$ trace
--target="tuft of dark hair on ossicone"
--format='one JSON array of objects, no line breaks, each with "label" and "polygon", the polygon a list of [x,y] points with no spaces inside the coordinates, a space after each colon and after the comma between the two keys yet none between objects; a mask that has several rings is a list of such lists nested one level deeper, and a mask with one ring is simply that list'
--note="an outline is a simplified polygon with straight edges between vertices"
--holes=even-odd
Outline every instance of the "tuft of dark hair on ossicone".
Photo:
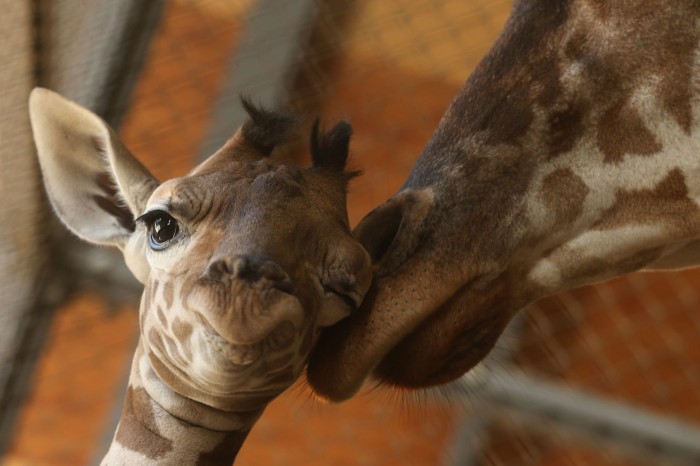
[{"label": "tuft of dark hair on ossicone", "polygon": [[265,156],[269,156],[274,148],[283,143],[288,141],[291,135],[298,125],[299,118],[295,115],[277,111],[271,111],[264,108],[262,106],[253,104],[248,97],[240,96],[241,102],[249,117],[242,126],[241,131],[245,142],[253,148]]},{"label": "tuft of dark hair on ossicone", "polygon": [[340,174],[344,174],[348,180],[349,179],[360,174],[359,172],[344,172],[348,160],[350,139],[353,132],[351,124],[343,119],[328,131],[321,131],[319,117],[314,120],[311,130],[311,134],[310,147],[313,167],[323,169]]}]

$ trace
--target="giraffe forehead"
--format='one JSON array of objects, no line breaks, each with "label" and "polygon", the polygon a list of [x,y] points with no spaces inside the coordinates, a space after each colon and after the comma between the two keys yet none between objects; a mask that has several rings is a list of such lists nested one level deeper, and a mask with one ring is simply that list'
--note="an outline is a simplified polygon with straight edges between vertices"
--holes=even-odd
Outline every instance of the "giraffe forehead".
[{"label": "giraffe forehead", "polygon": [[163,183],[154,190],[148,202],[149,205],[158,204],[162,204],[168,201],[172,197],[176,184],[176,180],[170,180]]},{"label": "giraffe forehead", "polygon": [[211,197],[226,200],[244,195],[252,196],[256,195],[263,196],[267,199],[292,198],[308,193],[302,189],[306,184],[304,169],[282,163],[272,163],[264,160],[254,162],[244,163],[231,163],[228,168],[217,171],[179,179],[174,188],[172,194],[174,198],[183,202],[187,202],[192,199]]},{"label": "giraffe forehead", "polygon": [[299,167],[282,162],[265,159],[250,161],[240,161],[232,158],[226,162],[218,164],[215,169],[202,172],[196,172],[192,175],[178,179],[178,183],[184,184],[195,183],[209,185],[220,183],[234,183],[238,181],[252,181],[260,176],[273,177],[288,183],[302,183],[304,179],[304,174],[305,170]]},{"label": "giraffe forehead", "polygon": [[212,207],[227,205],[229,214],[245,200],[261,206],[282,202],[290,203],[296,198],[313,195],[313,191],[305,190],[306,181],[302,170],[295,167],[282,164],[257,163],[233,164],[231,170],[224,170],[175,179],[165,183],[155,191],[149,204],[162,204],[187,218],[197,217],[201,221],[202,211],[220,213],[221,209],[212,209]]}]

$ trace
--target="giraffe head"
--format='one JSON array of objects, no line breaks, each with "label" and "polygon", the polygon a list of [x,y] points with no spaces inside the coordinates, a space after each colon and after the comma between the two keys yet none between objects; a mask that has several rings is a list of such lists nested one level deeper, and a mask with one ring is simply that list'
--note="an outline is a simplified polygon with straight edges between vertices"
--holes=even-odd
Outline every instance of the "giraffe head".
[{"label": "giraffe head", "polygon": [[55,211],[69,229],[88,242],[119,247],[131,272],[145,285],[140,307],[141,341],[148,361],[160,380],[177,393],[220,410],[251,410],[262,407],[297,379],[319,330],[340,320],[360,305],[371,278],[369,256],[350,234],[345,205],[346,185],[352,174],[345,171],[351,128],[345,121],[321,133],[317,121],[311,130],[312,167],[304,169],[268,159],[272,149],[288,140],[297,129],[296,117],[264,110],[243,101],[250,118],[219,151],[187,175],[160,183],[133,157],[109,127],[99,117],[52,92],[36,88],[30,99],[30,113],[44,182]]},{"label": "giraffe head", "polygon": [[308,376],[318,394],[337,401],[353,395],[369,375],[394,386],[418,388],[450,382],[474,367],[491,351],[510,319],[527,304],[542,297],[644,268],[674,268],[700,264],[700,53],[699,2],[560,0],[517,0],[503,33],[457,94],[399,193],[365,217],[354,232],[375,261],[375,279],[360,311],[324,332],[310,359]]}]

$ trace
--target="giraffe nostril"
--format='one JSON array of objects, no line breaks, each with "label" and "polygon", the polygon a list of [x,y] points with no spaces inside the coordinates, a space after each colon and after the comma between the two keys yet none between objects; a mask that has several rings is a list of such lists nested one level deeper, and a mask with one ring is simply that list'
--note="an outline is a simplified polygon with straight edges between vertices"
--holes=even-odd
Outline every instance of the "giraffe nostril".
[{"label": "giraffe nostril", "polygon": [[207,270],[207,277],[216,280],[220,280],[227,276],[253,283],[263,279],[269,280],[275,288],[288,293],[292,293],[293,289],[292,282],[288,274],[283,270],[281,266],[264,255],[254,254],[247,255],[238,255],[219,258],[212,260]]},{"label": "giraffe nostril", "polygon": [[232,265],[231,272],[234,277],[252,282],[258,281],[260,279],[264,276],[263,263],[259,258],[242,255],[237,255],[232,260]]},{"label": "giraffe nostril", "polygon": [[210,279],[219,280],[233,273],[234,267],[233,259],[229,257],[224,258],[219,258],[211,261],[206,269],[205,276]]},{"label": "giraffe nostril", "polygon": [[246,256],[235,256],[231,261],[232,263],[228,273],[230,273],[237,277],[244,278],[246,274],[249,274],[251,269],[250,262]]},{"label": "giraffe nostril", "polygon": [[274,281],[281,280],[285,280],[289,278],[282,268],[276,263],[272,261],[268,260],[262,263],[260,267],[260,274],[265,277],[269,279]]}]

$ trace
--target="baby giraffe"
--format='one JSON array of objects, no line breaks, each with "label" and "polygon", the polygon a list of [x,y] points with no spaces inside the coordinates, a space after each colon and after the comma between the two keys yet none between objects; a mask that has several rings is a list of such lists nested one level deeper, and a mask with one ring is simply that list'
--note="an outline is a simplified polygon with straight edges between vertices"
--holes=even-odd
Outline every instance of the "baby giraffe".
[{"label": "baby giraffe", "polygon": [[140,305],[140,337],[131,368],[128,390],[117,431],[102,465],[231,465],[245,438],[267,404],[296,380],[321,329],[342,319],[359,306],[371,281],[370,258],[350,234],[345,205],[346,184],[354,174],[345,170],[352,127],[343,121],[324,134],[315,122],[309,143],[313,165],[305,170],[266,158],[276,146],[287,141],[297,129],[296,117],[259,108],[243,100],[249,119],[219,151],[184,177],[160,183],[129,152],[105,122],[87,110],[46,89],[35,89],[30,96],[30,116],[44,182],[53,208],[68,228],[85,241],[119,247],[130,270],[145,286]]}]

